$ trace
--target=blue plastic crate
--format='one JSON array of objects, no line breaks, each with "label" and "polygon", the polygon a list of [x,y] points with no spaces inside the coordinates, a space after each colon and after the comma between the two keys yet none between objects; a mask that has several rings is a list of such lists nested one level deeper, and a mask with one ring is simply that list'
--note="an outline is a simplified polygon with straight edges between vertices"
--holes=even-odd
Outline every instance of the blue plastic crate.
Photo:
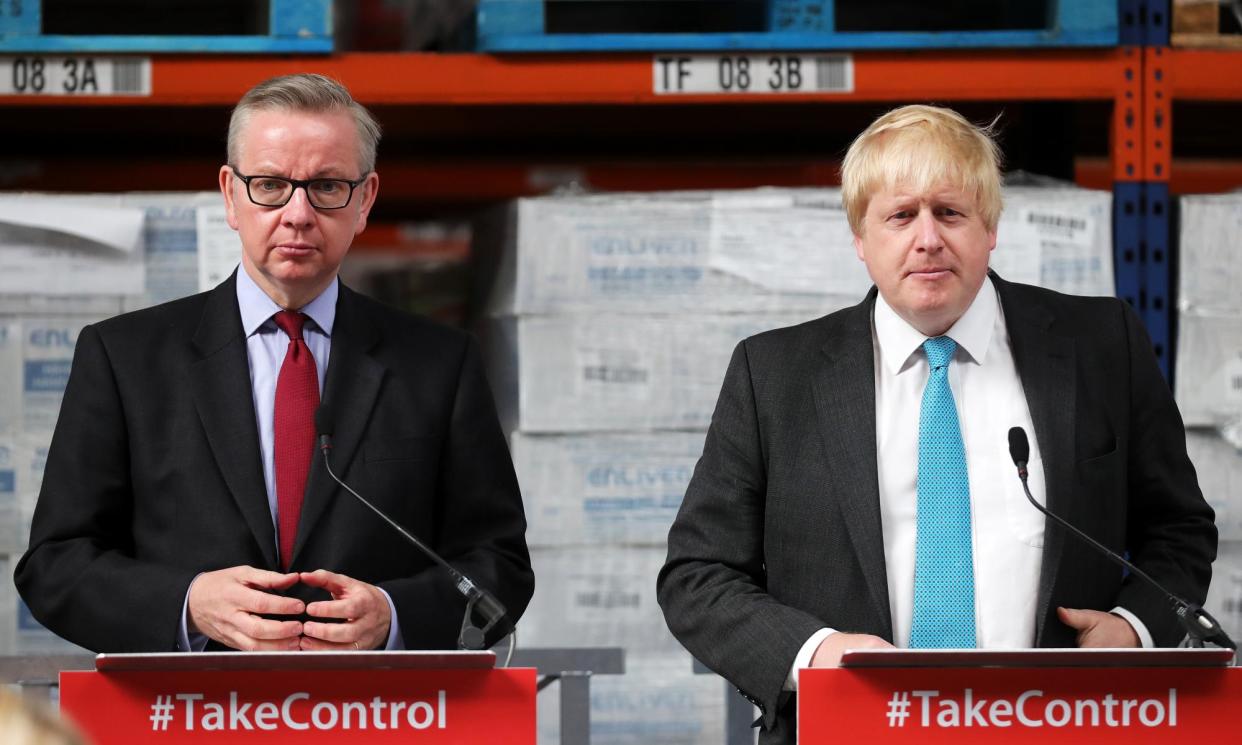
[{"label": "blue plastic crate", "polygon": [[[92,53],[111,52],[134,53],[326,53],[333,52],[332,0],[269,0],[268,33],[264,35],[224,35],[216,36],[194,35],[43,35],[43,8],[41,0],[4,0],[0,5],[0,53]],[[153,4],[153,12],[174,12],[175,7]]]},{"label": "blue plastic crate", "polygon": [[1119,43],[1118,0],[1045,0],[1045,28],[1031,29],[962,31],[838,31],[836,25],[836,0],[765,0],[763,10],[763,31],[687,33],[598,33],[548,32],[546,6],[559,0],[479,0],[476,17],[476,49],[488,52],[545,52],[697,50],[798,50],[1114,46]]}]

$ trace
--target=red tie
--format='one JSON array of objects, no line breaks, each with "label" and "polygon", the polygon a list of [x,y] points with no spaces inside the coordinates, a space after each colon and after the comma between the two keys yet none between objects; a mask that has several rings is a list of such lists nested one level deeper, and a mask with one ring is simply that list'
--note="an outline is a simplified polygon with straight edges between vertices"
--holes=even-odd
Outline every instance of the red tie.
[{"label": "red tie", "polygon": [[289,567],[314,446],[314,413],[320,401],[315,360],[303,338],[302,331],[306,316],[292,311],[280,311],[273,316],[276,323],[289,337],[289,345],[278,376],[274,412],[274,465],[276,485],[280,563],[285,572]]}]

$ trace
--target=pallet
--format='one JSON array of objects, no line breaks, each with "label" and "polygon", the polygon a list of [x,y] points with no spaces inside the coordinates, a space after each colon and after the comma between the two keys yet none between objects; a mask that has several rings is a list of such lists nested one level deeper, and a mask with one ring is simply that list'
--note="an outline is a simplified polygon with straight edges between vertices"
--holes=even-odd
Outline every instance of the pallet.
[{"label": "pallet", "polygon": [[[1048,0],[1036,7],[1039,27],[971,30],[971,18],[964,18],[960,28],[931,31],[874,28],[869,22],[867,30],[848,30],[839,22],[843,11],[856,9],[857,5],[846,0],[752,0],[749,5],[759,10],[749,13],[742,9],[748,4],[737,0],[698,0],[700,7],[717,6],[727,13],[741,16],[738,29],[720,29],[719,17],[705,12],[700,27],[672,32],[578,32],[571,21],[563,21],[572,5],[583,7],[578,22],[583,29],[599,25],[590,19],[607,6],[624,8],[625,2],[583,2],[579,0],[479,0],[476,15],[476,49],[487,52],[528,52],[780,50],[959,48],[1117,46],[1120,37],[1118,0]],[[694,6],[689,0],[657,3],[632,0],[636,28],[641,27],[652,5],[675,6]],[[875,10],[865,10],[854,15],[874,20]],[[941,8],[940,4],[922,4],[926,7]]]},{"label": "pallet", "polygon": [[[0,54],[97,53],[289,53],[310,54],[333,52],[332,0],[270,0],[266,3],[235,2],[225,11],[246,14],[261,13],[263,4],[267,6],[266,19],[258,18],[266,33],[224,34],[194,34],[182,35],[179,28],[168,34],[141,34],[109,33],[83,35],[76,28],[70,33],[43,33],[49,19],[71,18],[75,7],[72,0],[3,0],[0,4]],[[173,14],[179,9],[176,3],[155,3],[145,12]],[[179,22],[175,17],[159,16],[159,22],[164,27]]]},{"label": "pallet", "polygon": [[1218,0],[1173,0],[1171,45],[1175,47],[1194,48],[1242,49],[1242,34],[1222,29],[1222,14],[1232,12]]}]

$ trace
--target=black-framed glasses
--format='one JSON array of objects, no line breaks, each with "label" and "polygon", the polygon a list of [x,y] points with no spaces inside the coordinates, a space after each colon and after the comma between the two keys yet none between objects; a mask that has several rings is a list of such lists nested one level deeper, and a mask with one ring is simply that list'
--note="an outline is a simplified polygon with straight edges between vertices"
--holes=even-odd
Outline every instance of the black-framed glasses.
[{"label": "black-framed glasses", "polygon": [[286,205],[291,199],[294,192],[299,188],[304,189],[310,203],[315,209],[329,210],[345,208],[350,203],[354,190],[366,180],[367,174],[354,181],[345,179],[325,178],[298,180],[275,176],[261,175],[243,175],[235,167],[229,166],[235,176],[246,184],[248,197],[256,205],[268,207],[280,207]]}]

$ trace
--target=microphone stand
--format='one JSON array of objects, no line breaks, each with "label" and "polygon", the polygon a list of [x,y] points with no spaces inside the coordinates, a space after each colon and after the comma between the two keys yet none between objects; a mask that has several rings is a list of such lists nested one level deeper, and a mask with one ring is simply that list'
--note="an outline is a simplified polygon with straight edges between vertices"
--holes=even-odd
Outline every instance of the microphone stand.
[{"label": "microphone stand", "polygon": [[[1200,606],[1189,602],[1170,592],[1139,568],[1103,545],[1065,520],[1051,512],[1033,498],[1028,485],[1027,461],[1015,454],[1014,459],[1026,498],[1040,512],[1077,536],[1115,563],[1132,573],[1156,589],[1169,600],[1181,624],[1187,633],[1192,647],[1202,648],[1206,641],[1225,648],[1236,650],[1236,645],[1212,615]],[[1021,440],[1025,443],[1025,432]]]},{"label": "microphone stand", "polygon": [[[451,565],[390,517],[359,494],[335,474],[330,465],[329,452],[332,448],[330,434],[320,433],[319,444],[328,474],[339,485],[379,517],[409,542],[447,571],[452,579],[456,590],[466,598],[467,602],[458,639],[458,648],[464,650],[484,650],[485,636],[506,614],[506,609],[497,599]],[[511,641],[505,664],[506,668],[516,646],[516,626],[510,631]],[[486,624],[481,628],[475,626],[472,619],[476,607]]]}]

